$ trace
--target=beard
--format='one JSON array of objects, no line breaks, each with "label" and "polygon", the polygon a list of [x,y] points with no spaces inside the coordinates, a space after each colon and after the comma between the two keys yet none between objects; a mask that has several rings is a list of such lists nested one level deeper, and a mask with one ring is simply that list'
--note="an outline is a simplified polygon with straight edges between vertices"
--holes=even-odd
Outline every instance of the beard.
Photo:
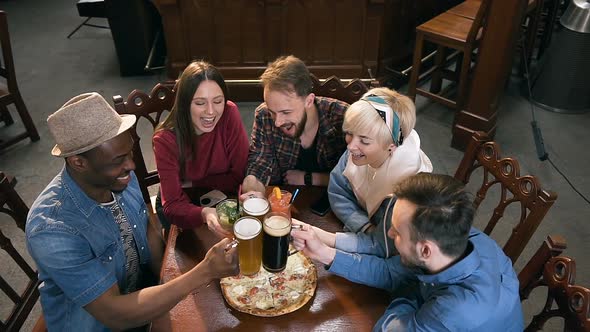
[{"label": "beard", "polygon": [[410,269],[419,273],[425,273],[427,270],[425,265],[424,262],[420,261],[417,256],[404,256],[400,254],[400,260],[402,264],[403,265],[409,269]]},{"label": "beard", "polygon": [[296,125],[296,130],[294,138],[300,138],[305,128],[306,123],[307,119],[307,115],[304,111],[302,120]]}]

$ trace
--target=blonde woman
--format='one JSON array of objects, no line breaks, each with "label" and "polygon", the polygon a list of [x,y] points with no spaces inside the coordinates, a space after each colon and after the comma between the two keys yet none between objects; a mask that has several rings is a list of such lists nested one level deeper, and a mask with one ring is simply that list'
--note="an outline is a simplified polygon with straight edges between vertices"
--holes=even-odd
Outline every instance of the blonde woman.
[{"label": "blonde woman", "polygon": [[374,88],[369,91],[358,101],[352,104],[345,113],[343,127],[346,137],[347,149],[330,175],[328,190],[331,207],[336,216],[343,222],[346,230],[356,233],[371,233],[376,231],[376,241],[384,246],[384,253],[392,252],[392,245],[387,244],[386,228],[389,223],[382,220],[391,214],[393,187],[400,181],[419,172],[431,172],[433,168],[430,160],[420,148],[420,139],[414,128],[416,120],[415,106],[409,98],[395,91],[385,88]]}]

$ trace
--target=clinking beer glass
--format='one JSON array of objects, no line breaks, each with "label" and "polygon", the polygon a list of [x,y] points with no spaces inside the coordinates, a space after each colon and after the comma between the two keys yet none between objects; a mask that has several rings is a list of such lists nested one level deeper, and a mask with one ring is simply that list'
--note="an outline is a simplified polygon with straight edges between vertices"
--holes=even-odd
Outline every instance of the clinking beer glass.
[{"label": "clinking beer glass", "polygon": [[238,245],[238,252],[240,272],[243,275],[252,275],[259,272],[261,264],[262,242],[262,235],[261,237],[262,226],[261,222],[255,218],[247,216],[241,218],[236,221],[233,227],[233,231],[235,239],[232,243]]},{"label": "clinking beer glass", "polygon": [[262,221],[265,215],[269,210],[269,202],[265,198],[253,197],[249,197],[243,201],[242,206],[242,216],[251,216],[256,218]]},{"label": "clinking beer glass", "polygon": [[263,224],[263,245],[262,264],[265,269],[271,273],[282,272],[286,267],[288,256],[290,256],[298,251],[289,252],[290,236],[290,232],[292,228],[291,220],[290,216],[282,212],[270,212],[265,218]]}]

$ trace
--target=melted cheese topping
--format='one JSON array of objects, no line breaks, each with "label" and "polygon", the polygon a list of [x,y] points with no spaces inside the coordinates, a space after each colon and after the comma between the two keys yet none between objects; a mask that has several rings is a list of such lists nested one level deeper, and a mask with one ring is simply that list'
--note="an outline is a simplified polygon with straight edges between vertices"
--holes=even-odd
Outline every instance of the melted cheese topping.
[{"label": "melted cheese topping", "polygon": [[242,285],[238,285],[232,288],[232,293],[236,295],[236,296],[240,296],[244,294],[246,290],[245,289]]}]

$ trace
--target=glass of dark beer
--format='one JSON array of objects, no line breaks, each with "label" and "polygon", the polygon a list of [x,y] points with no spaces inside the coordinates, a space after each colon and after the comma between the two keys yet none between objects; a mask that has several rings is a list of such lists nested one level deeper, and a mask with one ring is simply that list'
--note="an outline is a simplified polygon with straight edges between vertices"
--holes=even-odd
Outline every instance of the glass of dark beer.
[{"label": "glass of dark beer", "polygon": [[283,271],[286,267],[288,256],[296,252],[289,253],[290,236],[291,226],[291,218],[283,212],[271,212],[264,218],[263,227],[263,250],[262,265],[269,272],[274,273]]}]

